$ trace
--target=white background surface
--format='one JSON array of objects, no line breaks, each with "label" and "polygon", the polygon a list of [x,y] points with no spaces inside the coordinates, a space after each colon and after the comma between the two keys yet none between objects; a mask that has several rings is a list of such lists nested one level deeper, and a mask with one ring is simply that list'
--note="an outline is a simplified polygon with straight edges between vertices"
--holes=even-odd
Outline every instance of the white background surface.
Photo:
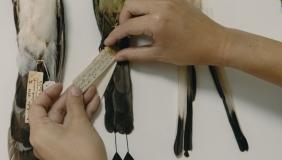
[{"label": "white background surface", "polygon": [[[241,127],[247,138],[250,146],[249,152],[245,153],[240,152],[230,127],[221,101],[216,91],[206,67],[198,67],[198,90],[196,100],[194,104],[194,148],[190,160],[202,160],[206,159],[219,160],[263,160],[267,159],[274,160],[282,160],[282,89],[278,87],[238,71],[228,69],[228,75],[232,85],[236,108]],[[135,131],[129,136],[130,150],[136,160],[167,160],[176,159],[173,154],[173,146],[176,128],[177,98],[176,67],[162,64],[132,64],[132,71],[134,99]],[[216,21],[226,26],[238,28],[282,41],[282,16],[280,0],[204,0],[204,8],[211,14]],[[65,86],[69,85],[74,77],[87,65],[96,53],[100,39],[93,13],[91,0],[79,1],[65,0],[67,35],[67,60],[65,76]],[[1,75],[0,86],[0,160],[8,160],[7,141],[7,133],[10,121],[10,116],[15,89],[16,75],[17,77],[16,57],[18,53],[16,43],[16,33],[14,25],[11,0],[0,0],[0,71]],[[104,110],[102,110],[95,124],[105,142],[110,160],[114,152],[114,136],[105,132],[103,121]],[[125,137],[118,136],[118,148],[122,156],[126,153]]]}]

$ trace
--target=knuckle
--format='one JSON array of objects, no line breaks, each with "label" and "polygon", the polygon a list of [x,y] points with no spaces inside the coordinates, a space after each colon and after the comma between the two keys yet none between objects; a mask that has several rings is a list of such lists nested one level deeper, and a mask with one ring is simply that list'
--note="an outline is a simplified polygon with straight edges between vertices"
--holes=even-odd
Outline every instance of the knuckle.
[{"label": "knuckle", "polygon": [[57,110],[54,110],[55,113],[61,116],[64,116],[66,113],[66,108],[62,107],[59,108],[55,109]]},{"label": "knuckle", "polygon": [[154,37],[152,36],[154,35],[150,28],[148,28],[148,27],[144,29],[143,31],[144,32],[140,34],[145,35],[146,35],[150,37]]},{"label": "knuckle", "polygon": [[155,33],[154,35],[158,37],[163,31],[168,22],[168,18],[161,14],[157,14],[153,16],[154,21],[153,22],[153,32]]}]

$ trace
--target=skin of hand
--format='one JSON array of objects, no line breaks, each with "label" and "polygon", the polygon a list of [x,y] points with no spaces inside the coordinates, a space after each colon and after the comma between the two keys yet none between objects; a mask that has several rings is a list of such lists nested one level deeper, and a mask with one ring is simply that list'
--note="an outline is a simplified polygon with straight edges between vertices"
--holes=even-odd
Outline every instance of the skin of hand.
[{"label": "skin of hand", "polygon": [[117,54],[116,59],[120,61],[122,60],[147,61],[157,61],[175,64],[178,65],[216,63],[217,58],[214,58],[217,54],[223,40],[224,28],[219,25],[206,16],[199,10],[195,8],[185,0],[126,0],[120,15],[120,23],[107,38],[104,42],[105,45],[110,46],[117,42],[119,40],[128,36],[133,36],[144,35],[152,38],[153,44],[148,47],[130,48],[122,50]]},{"label": "skin of hand", "polygon": [[56,84],[43,91],[41,95],[37,97],[36,101],[32,105],[29,112],[30,134],[30,142],[33,146],[36,157],[43,160],[105,160],[107,159],[104,145],[100,137],[91,122],[98,107],[100,102],[100,99],[94,86],[91,86],[83,95],[81,90],[76,87],[72,86],[60,97],[63,88],[61,84]]},{"label": "skin of hand", "polygon": [[120,24],[112,31],[104,42],[105,45],[110,46],[114,44],[118,41],[126,37],[137,36],[148,36],[153,40],[153,44],[145,47],[133,47],[124,49],[118,52],[116,56],[117,61],[129,60],[130,61],[155,61],[175,64],[178,65],[206,65],[225,66],[239,69],[263,79],[277,84],[282,86],[282,43],[277,41],[249,33],[224,27],[218,24],[209,18],[185,0],[127,0],[122,11],[119,18]]}]

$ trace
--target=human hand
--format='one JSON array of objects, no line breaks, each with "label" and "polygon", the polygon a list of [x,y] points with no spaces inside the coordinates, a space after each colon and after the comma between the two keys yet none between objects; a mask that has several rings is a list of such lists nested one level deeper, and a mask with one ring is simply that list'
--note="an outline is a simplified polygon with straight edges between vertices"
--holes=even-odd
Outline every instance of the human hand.
[{"label": "human hand", "polygon": [[106,160],[106,153],[103,142],[90,121],[97,110],[100,102],[100,98],[96,92],[96,88],[93,86],[88,89],[83,96],[79,89],[73,86],[66,91],[66,93],[61,96],[60,95],[62,91],[62,85],[58,84],[57,83],[44,91],[37,99],[31,107],[29,112],[30,132],[30,142],[34,148],[34,153],[39,159],[50,160]]},{"label": "human hand", "polygon": [[219,25],[206,16],[199,10],[195,8],[186,0],[127,0],[120,14],[120,25],[115,28],[105,41],[105,45],[110,46],[114,44],[121,39],[128,36],[136,36],[143,35],[148,36],[153,39],[153,43],[150,47],[129,48],[119,51],[115,58],[119,61],[125,60],[136,61],[157,61],[181,65],[204,64],[216,64],[220,63],[220,58],[219,54],[221,49],[224,45],[226,30],[225,28]]}]

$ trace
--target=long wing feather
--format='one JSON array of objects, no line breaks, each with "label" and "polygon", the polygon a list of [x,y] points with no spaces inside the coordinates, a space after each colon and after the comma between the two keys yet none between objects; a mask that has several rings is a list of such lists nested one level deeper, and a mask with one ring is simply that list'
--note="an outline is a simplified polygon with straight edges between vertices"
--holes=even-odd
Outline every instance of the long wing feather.
[{"label": "long wing feather", "polygon": [[[55,42],[51,41],[46,41],[46,45],[48,44],[55,43],[55,50],[49,50],[48,54],[53,56],[47,56],[44,51],[41,56],[35,58],[44,59],[45,67],[41,64],[27,67],[30,63],[34,63],[32,59],[28,59],[27,57],[34,57],[35,53],[31,51],[25,52],[19,49],[19,60],[20,62],[24,61],[27,63],[20,63],[19,66],[21,68],[25,68],[25,70],[20,70],[17,81],[16,86],[15,100],[14,101],[10,128],[9,133],[9,154],[11,160],[35,160],[36,158],[33,154],[32,148],[29,142],[29,125],[25,123],[25,111],[26,95],[28,72],[33,70],[40,71],[44,72],[44,81],[61,81],[63,76],[63,68],[65,51],[64,40],[65,42],[64,25],[64,14],[63,3],[61,0],[57,0],[53,3],[55,3],[56,9],[54,10],[55,14],[56,24],[54,24],[56,29],[56,38]],[[13,0],[15,24],[17,32],[18,38],[21,33],[21,27],[20,22],[22,16],[20,10],[20,3],[25,3],[27,1]],[[18,39],[19,48],[22,42]],[[24,39],[28,39],[30,37],[24,37]],[[48,1],[51,3],[53,1]],[[41,28],[36,28],[39,30]]]},{"label": "long wing feather", "polygon": [[248,151],[249,148],[248,143],[244,135],[241,130],[234,108],[234,105],[231,92],[230,89],[230,87],[228,83],[227,78],[225,74],[224,68],[215,67],[213,66],[209,66],[210,71],[212,76],[217,90],[223,102],[227,115],[229,121],[234,134],[237,141],[239,147],[241,151]]}]

